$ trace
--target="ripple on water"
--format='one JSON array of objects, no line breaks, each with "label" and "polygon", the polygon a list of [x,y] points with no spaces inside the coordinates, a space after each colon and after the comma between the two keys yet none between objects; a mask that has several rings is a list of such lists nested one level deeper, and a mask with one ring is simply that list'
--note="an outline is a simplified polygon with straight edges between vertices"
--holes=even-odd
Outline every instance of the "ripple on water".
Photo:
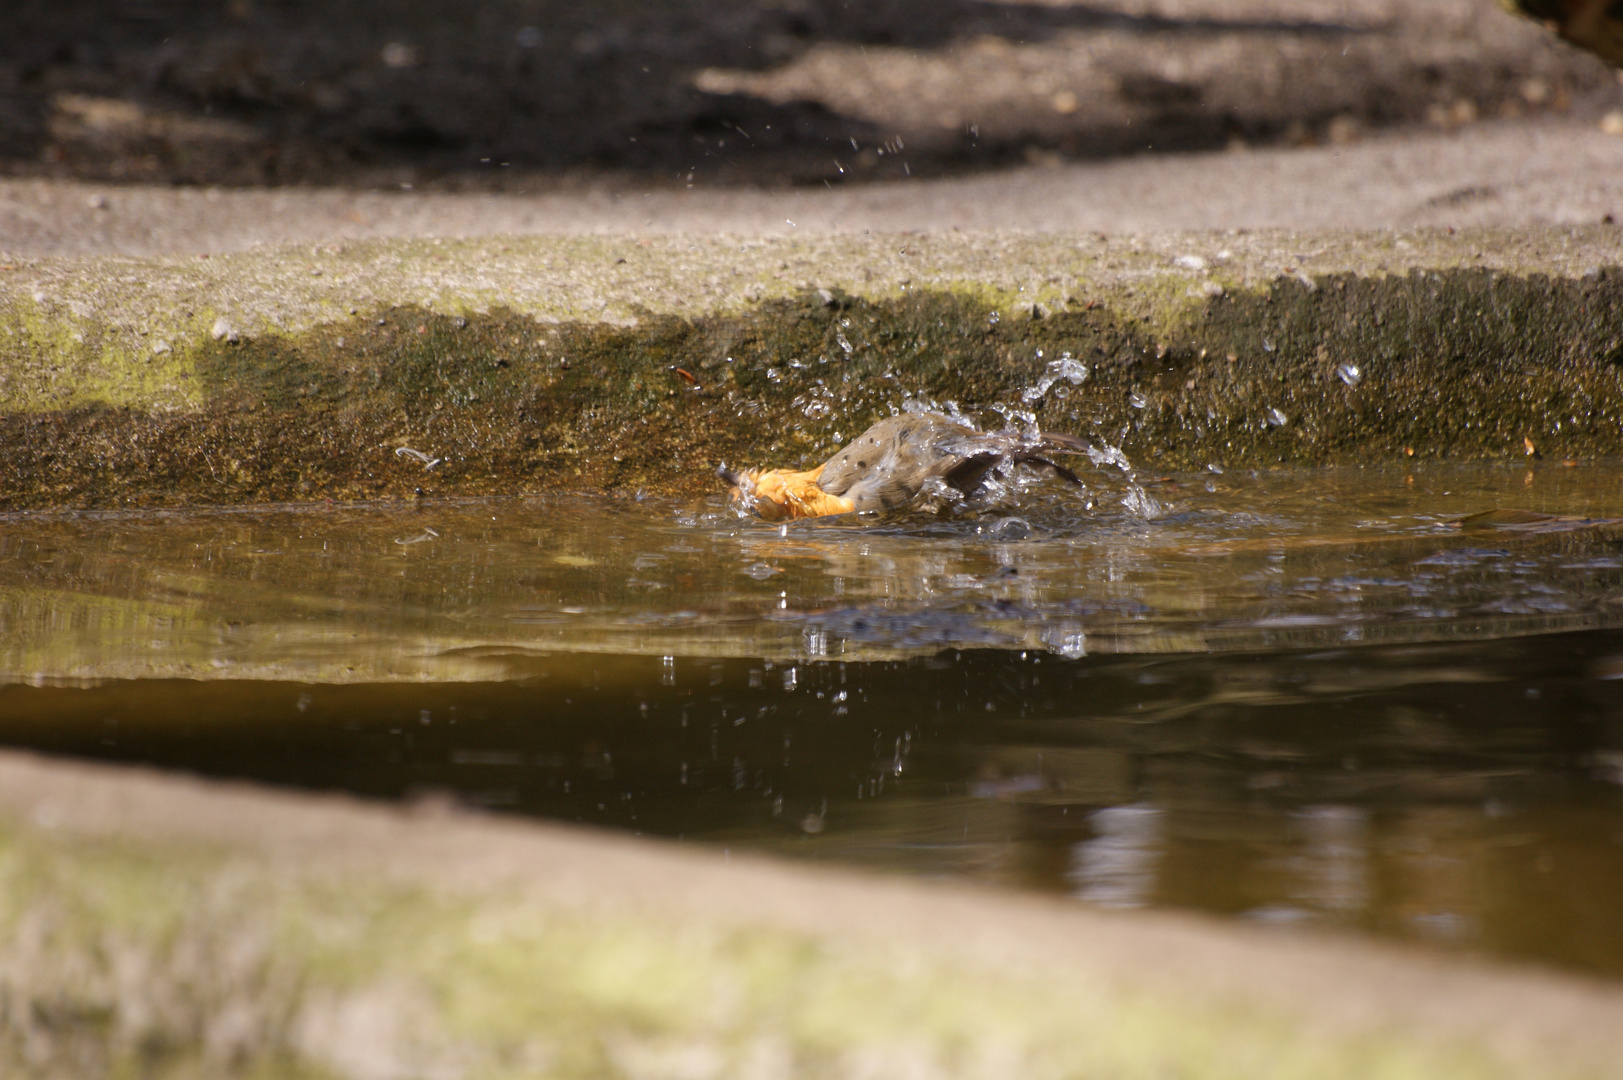
[{"label": "ripple on water", "polygon": [[[1018,475],[983,499],[921,507],[891,518],[770,525],[737,517],[716,497],[682,504],[591,498],[7,518],[0,534],[0,742],[395,798],[450,797],[473,805],[1051,891],[1099,906],[1192,906],[1269,923],[1321,922],[1623,975],[1623,791],[1623,659],[1614,470],[1484,466],[1147,476],[1105,460],[1083,476],[1084,490]],[[1131,504],[1134,484],[1161,512]]]}]

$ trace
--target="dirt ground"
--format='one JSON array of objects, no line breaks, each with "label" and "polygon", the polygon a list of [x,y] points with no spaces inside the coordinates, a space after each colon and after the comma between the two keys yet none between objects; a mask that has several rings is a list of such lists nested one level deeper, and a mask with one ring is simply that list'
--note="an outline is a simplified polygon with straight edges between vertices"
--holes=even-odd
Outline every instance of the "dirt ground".
[{"label": "dirt ground", "polygon": [[151,0],[16,0],[0,40],[0,174],[84,180],[242,186],[303,184],[520,191],[731,185],[830,184],[961,174],[1008,166],[1256,145],[1346,144],[1390,128],[1458,129],[1488,118],[1568,118],[1590,128],[1623,104],[1623,87],[1606,64],[1484,0],[613,0],[584,5],[563,0]]}]

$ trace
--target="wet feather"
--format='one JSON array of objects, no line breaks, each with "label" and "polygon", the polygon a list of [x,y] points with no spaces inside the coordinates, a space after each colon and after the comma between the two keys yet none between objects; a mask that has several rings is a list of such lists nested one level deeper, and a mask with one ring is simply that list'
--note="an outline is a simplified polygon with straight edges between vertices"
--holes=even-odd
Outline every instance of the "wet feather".
[{"label": "wet feather", "polygon": [[819,467],[802,472],[718,469],[718,475],[732,487],[734,495],[766,520],[897,509],[911,502],[931,479],[942,481],[965,496],[979,489],[991,471],[1002,464],[1041,466],[1069,483],[1081,483],[1073,471],[1053,461],[1049,455],[1087,453],[1088,446],[1082,439],[1059,433],[1028,434],[1010,429],[982,433],[962,421],[936,414],[905,414],[880,420]]}]

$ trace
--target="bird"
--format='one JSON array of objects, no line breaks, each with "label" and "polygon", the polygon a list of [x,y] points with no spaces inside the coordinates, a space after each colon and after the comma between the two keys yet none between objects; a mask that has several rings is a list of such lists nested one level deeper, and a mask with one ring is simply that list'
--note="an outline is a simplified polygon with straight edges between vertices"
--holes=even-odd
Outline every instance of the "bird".
[{"label": "bird", "polygon": [[909,504],[931,479],[938,479],[966,497],[979,489],[989,474],[1007,465],[1031,464],[1043,467],[1070,484],[1082,484],[1074,472],[1050,459],[1049,454],[1085,454],[1089,444],[1071,435],[1049,432],[1030,434],[1011,429],[983,433],[960,419],[936,413],[905,413],[878,421],[819,467],[808,470],[734,470],[721,463],[715,474],[730,486],[730,497],[763,519],[774,521],[896,509]]}]

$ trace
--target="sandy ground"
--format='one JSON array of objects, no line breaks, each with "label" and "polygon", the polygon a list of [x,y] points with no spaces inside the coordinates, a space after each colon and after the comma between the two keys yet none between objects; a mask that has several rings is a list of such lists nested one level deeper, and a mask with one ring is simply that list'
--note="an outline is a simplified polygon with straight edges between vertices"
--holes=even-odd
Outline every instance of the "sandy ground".
[{"label": "sandy ground", "polygon": [[1577,119],[1525,119],[1476,124],[1458,131],[1410,130],[1386,134],[1349,145],[1141,156],[1100,162],[1025,167],[964,177],[800,189],[709,188],[544,194],[397,192],[338,188],[206,189],[35,179],[0,180],[0,250],[14,257],[107,253],[144,254],[222,252],[263,244],[325,243],[348,238],[510,234],[680,232],[783,235],[821,232],[963,230],[1085,231],[1120,234],[1190,230],[1404,228],[1596,223],[1623,219],[1623,140]]}]

